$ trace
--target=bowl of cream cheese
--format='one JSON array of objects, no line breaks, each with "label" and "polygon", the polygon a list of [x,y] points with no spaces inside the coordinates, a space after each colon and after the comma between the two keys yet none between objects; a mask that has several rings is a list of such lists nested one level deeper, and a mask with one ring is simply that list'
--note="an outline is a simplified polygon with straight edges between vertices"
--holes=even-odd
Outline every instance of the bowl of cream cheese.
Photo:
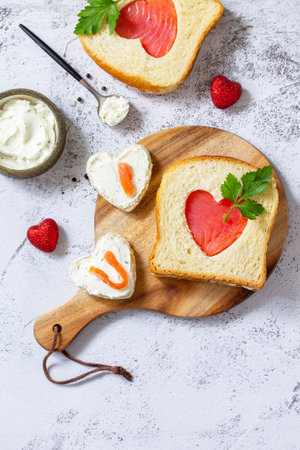
[{"label": "bowl of cream cheese", "polygon": [[61,155],[65,145],[66,133],[64,125],[59,112],[55,105],[45,96],[37,92],[26,89],[15,89],[4,92],[0,94],[0,173],[11,176],[23,178],[32,177],[42,174],[52,167],[57,161]]}]

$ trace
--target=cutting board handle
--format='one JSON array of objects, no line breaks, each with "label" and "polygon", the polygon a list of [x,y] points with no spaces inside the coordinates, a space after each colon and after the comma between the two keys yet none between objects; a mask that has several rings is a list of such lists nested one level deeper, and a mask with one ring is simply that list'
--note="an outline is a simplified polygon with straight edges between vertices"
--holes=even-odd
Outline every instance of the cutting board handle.
[{"label": "cutting board handle", "polygon": [[113,301],[91,296],[80,289],[69,301],[54,309],[40,316],[36,321],[34,325],[34,335],[39,344],[47,350],[51,348],[54,336],[53,329],[54,325],[60,325],[61,329],[59,336],[59,340],[56,349],[60,351],[66,349],[72,341],[83,328],[96,318],[106,313],[126,308],[126,302],[122,301]]}]

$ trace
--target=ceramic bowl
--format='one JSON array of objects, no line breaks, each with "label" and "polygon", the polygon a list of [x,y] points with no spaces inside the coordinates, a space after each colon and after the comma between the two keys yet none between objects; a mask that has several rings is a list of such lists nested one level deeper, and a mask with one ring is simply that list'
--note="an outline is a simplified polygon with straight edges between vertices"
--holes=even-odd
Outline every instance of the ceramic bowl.
[{"label": "ceramic bowl", "polygon": [[0,160],[0,173],[9,176],[21,178],[26,178],[38,176],[50,169],[59,159],[64,149],[66,137],[66,132],[64,124],[60,114],[56,106],[45,96],[38,92],[27,89],[13,89],[0,93],[0,110],[3,104],[14,98],[17,98],[31,100],[37,100],[44,103],[51,111],[54,115],[57,127],[56,132],[57,130],[56,142],[52,151],[48,158],[40,164],[28,169],[13,169],[2,166]]}]

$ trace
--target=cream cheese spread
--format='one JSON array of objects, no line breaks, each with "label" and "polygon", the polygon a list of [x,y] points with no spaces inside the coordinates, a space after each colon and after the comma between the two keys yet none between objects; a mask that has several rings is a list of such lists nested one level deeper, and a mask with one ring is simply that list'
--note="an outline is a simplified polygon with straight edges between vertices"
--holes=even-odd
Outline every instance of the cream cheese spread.
[{"label": "cream cheese spread", "polygon": [[129,109],[129,101],[125,98],[121,96],[114,96],[114,95],[106,98],[103,103],[100,110],[100,116],[103,121],[110,126],[114,126],[118,124],[124,120],[128,113]]},{"label": "cream cheese spread", "polygon": [[56,144],[57,134],[57,123],[54,115],[47,105],[41,101],[34,99],[27,99],[18,97],[8,100],[0,109],[0,165],[9,169],[22,170],[29,169],[41,164],[48,159]]},{"label": "cream cheese spread", "polygon": [[[111,233],[107,233],[100,238],[93,252],[90,256],[81,257],[72,262],[69,269],[71,278],[77,286],[83,289],[92,295],[111,299],[128,298],[132,296],[134,291],[136,277],[135,260],[134,255],[127,240],[117,234]],[[121,277],[113,267],[105,261],[104,256],[107,251],[111,251],[114,255],[119,263],[123,266],[128,276],[128,282],[127,286],[119,290],[112,287],[105,283],[98,277],[89,271],[91,266],[98,268],[106,273],[112,282],[117,283],[121,282]]]},{"label": "cream cheese spread", "polygon": [[[87,163],[87,174],[92,185],[97,191],[101,195],[110,203],[119,208],[130,212],[139,202],[148,188],[149,182],[151,177],[152,167],[151,157],[147,149],[141,145],[136,144],[128,146],[118,157],[105,152],[99,152],[91,156]],[[132,181],[135,189],[134,194],[130,197],[127,196],[121,185],[118,172],[118,164],[125,161],[130,167],[132,174]]]}]

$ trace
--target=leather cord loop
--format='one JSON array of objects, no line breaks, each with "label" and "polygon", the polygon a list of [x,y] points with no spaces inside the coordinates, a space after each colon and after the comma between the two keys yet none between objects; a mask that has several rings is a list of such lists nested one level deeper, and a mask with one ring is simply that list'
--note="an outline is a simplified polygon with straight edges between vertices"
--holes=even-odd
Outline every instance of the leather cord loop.
[{"label": "leather cord loop", "polygon": [[58,336],[62,328],[58,325],[54,325],[53,329],[54,335],[52,346],[51,348],[43,360],[43,369],[46,377],[50,382],[63,385],[78,381],[88,376],[101,371],[109,371],[114,374],[122,376],[129,381],[132,381],[132,375],[121,366],[113,366],[95,363],[85,362],[79,359],[72,356],[64,349],[61,353],[67,358],[82,365],[96,368],[80,375],[76,377],[65,380],[56,380],[51,377],[49,371],[47,367],[47,362],[49,358],[56,350],[55,350],[57,343]]}]

